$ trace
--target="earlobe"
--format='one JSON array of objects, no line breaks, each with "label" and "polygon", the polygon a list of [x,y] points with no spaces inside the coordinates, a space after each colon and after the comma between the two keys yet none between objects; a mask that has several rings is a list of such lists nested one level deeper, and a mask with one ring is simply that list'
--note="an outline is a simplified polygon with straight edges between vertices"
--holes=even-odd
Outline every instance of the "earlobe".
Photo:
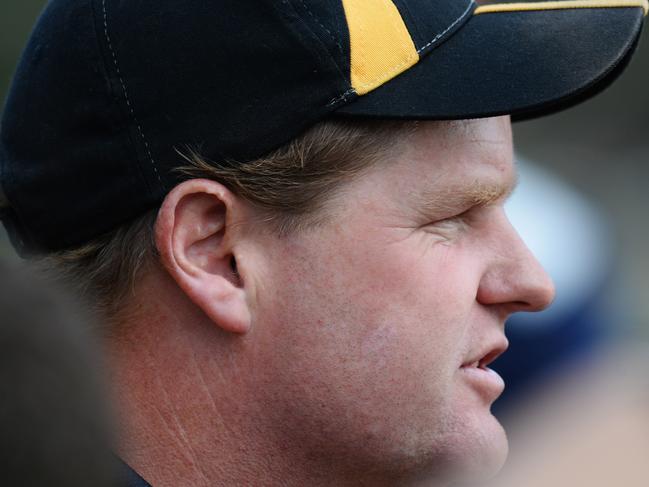
[{"label": "earlobe", "polygon": [[244,283],[237,270],[237,252],[242,234],[236,228],[237,214],[243,214],[243,204],[223,185],[209,180],[195,179],[178,184],[166,197],[159,212],[156,224],[156,242],[162,263],[179,287],[192,302],[201,309],[210,320],[227,332],[242,334],[249,330],[251,320]]}]

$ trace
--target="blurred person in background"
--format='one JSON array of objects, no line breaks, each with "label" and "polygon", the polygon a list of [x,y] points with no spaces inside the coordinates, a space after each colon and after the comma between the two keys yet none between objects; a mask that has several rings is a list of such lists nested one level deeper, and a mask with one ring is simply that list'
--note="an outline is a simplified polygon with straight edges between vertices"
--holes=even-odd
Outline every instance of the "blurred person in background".
[{"label": "blurred person in background", "polygon": [[[106,343],[121,420],[119,453],[140,475],[131,485],[379,485],[432,485],[485,476],[498,470],[508,450],[504,432],[489,410],[504,384],[488,366],[507,346],[503,321],[515,311],[539,311],[552,301],[553,285],[507,221],[502,207],[516,180],[509,117],[531,118],[564,108],[599,92],[621,72],[632,55],[647,8],[646,1],[495,5],[440,0],[433,2],[256,2],[231,2],[218,11],[202,2],[169,2],[53,1],[42,16],[18,68],[3,117],[2,146],[3,220],[18,251],[72,282],[108,323]],[[592,31],[606,32],[608,43],[592,45]]]},{"label": "blurred person in background", "polygon": [[2,484],[27,487],[46,486],[76,487],[89,486],[114,486],[116,481],[113,456],[110,451],[112,435],[107,396],[100,379],[100,351],[88,329],[92,323],[62,293],[52,291],[25,269],[12,268],[0,261],[0,432],[0,476]]}]

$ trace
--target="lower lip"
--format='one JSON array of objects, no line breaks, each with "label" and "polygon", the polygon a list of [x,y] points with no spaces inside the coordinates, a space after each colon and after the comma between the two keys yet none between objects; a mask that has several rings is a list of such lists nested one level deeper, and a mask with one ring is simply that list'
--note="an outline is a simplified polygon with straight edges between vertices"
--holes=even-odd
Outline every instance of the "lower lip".
[{"label": "lower lip", "polygon": [[489,368],[484,368],[465,366],[460,369],[474,388],[478,390],[487,401],[492,402],[496,400],[504,390],[505,386],[504,381],[498,373]]}]

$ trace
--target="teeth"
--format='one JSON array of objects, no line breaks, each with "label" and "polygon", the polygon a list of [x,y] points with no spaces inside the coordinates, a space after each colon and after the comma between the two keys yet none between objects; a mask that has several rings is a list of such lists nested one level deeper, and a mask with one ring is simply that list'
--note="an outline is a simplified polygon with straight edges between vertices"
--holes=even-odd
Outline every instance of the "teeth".
[{"label": "teeth", "polygon": [[466,365],[463,367],[472,368],[484,368],[481,366],[481,362],[479,360],[474,362],[473,362]]}]

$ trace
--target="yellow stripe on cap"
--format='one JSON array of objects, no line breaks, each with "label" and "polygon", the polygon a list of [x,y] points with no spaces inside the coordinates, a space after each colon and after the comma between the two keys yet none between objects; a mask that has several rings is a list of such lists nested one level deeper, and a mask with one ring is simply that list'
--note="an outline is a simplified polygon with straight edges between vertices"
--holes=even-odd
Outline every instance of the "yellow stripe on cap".
[{"label": "yellow stripe on cap", "polygon": [[351,59],[351,86],[360,96],[376,88],[404,71],[418,62],[419,56],[409,32],[397,8],[391,0],[342,0],[349,30]]},{"label": "yellow stripe on cap", "polygon": [[479,7],[474,11],[474,15],[503,12],[530,11],[567,9],[590,8],[605,8],[636,7],[643,8],[645,17],[649,11],[649,0],[567,0],[565,1],[553,1],[541,2],[519,3],[511,3],[484,5]]}]

